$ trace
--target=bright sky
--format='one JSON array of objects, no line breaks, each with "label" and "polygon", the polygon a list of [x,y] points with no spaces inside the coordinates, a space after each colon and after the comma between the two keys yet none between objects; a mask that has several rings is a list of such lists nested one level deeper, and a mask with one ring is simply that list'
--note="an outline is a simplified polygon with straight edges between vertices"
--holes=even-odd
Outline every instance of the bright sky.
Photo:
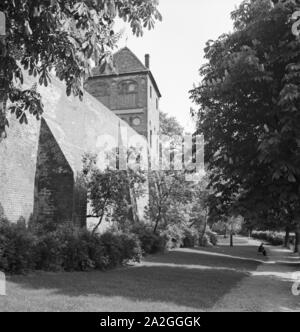
[{"label": "bright sky", "polygon": [[163,96],[161,102],[160,107],[162,111],[176,117],[183,126],[189,131],[193,131],[193,126],[190,115],[190,107],[193,105],[189,99],[188,91],[192,89],[194,83],[200,82],[198,71],[204,62],[204,54],[203,50],[208,39],[216,39],[223,33],[232,31],[233,27],[230,14],[242,0],[160,0],[160,4],[159,9],[163,16],[163,22],[156,25],[155,30],[149,32],[147,31],[142,38],[135,37],[131,34],[130,29],[126,28],[126,32],[123,39],[120,43],[120,47],[128,46],[143,62],[145,53],[151,54],[151,69]]}]

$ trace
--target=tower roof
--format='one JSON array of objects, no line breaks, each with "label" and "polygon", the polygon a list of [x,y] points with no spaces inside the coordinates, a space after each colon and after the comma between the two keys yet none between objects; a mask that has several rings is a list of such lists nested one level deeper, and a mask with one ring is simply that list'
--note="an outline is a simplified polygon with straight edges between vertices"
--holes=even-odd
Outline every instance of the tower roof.
[{"label": "tower roof", "polygon": [[114,54],[113,59],[114,57],[114,64],[116,71],[120,74],[135,72],[146,71],[150,70],[139,60],[139,59],[128,47],[124,47]]},{"label": "tower roof", "polygon": [[97,77],[101,76],[105,77],[110,76],[118,76],[136,74],[148,74],[160,98],[161,96],[160,91],[152,73],[150,69],[145,66],[142,62],[128,47],[124,47],[117,52],[113,55],[113,62],[114,68],[108,68],[101,74],[99,67],[94,68],[93,72],[93,77]]}]

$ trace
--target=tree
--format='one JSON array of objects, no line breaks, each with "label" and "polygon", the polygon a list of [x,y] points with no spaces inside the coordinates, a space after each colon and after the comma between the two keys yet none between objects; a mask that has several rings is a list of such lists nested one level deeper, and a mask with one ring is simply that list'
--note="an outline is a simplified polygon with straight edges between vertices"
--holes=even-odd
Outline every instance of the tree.
[{"label": "tree", "polygon": [[98,218],[99,220],[93,230],[93,233],[97,232],[105,217],[121,224],[124,224],[129,218],[132,223],[134,211],[133,200],[140,197],[144,192],[143,186],[146,180],[144,173],[140,170],[136,169],[128,169],[128,171],[119,171],[108,167],[104,170],[100,170],[96,165],[97,156],[93,155],[85,155],[83,159],[83,170],[82,175],[85,181],[86,187],[88,194],[88,202],[92,213],[87,218]]},{"label": "tree", "polygon": [[234,244],[233,241],[234,234],[235,234],[241,231],[240,226],[240,217],[239,215],[241,210],[239,200],[239,195],[232,191],[231,188],[226,188],[226,184],[219,184],[218,188],[213,188],[210,193],[207,200],[208,204],[209,212],[209,223],[212,225],[220,223],[224,225],[224,237],[226,238],[229,231],[230,239],[230,245],[232,248]]},{"label": "tree", "polygon": [[208,177],[207,175],[200,181],[190,185],[190,189],[192,193],[191,203],[189,207],[190,213],[190,220],[191,222],[190,227],[195,227],[202,230],[202,234],[200,234],[200,238],[203,239],[206,233],[209,223],[209,215],[210,211],[209,202],[210,193],[208,187]]},{"label": "tree", "polygon": [[227,223],[227,225],[230,235],[230,247],[233,247],[234,245],[234,235],[240,232],[241,232],[244,220],[243,219],[241,216],[234,215],[230,217]]},{"label": "tree", "polygon": [[[161,125],[160,132],[163,138],[167,138],[167,144],[171,144],[171,155],[165,157],[171,165],[171,170],[167,171],[154,172],[150,172],[149,177],[149,184],[150,204],[147,213],[149,218],[153,223],[154,233],[160,230],[165,230],[169,227],[176,226],[176,230],[194,229],[206,231],[207,207],[206,203],[207,193],[205,186],[205,180],[199,183],[186,181],[186,176],[189,172],[188,167],[179,171],[174,170],[174,154],[181,156],[184,131],[184,128],[180,125],[175,117],[169,117],[166,113],[161,113]],[[186,167],[193,160],[185,160]]]},{"label": "tree", "polygon": [[160,131],[161,135],[164,135],[172,138],[175,137],[182,137],[184,133],[184,128],[179,124],[178,120],[174,117],[172,117],[168,116],[168,114],[161,112],[160,115]]},{"label": "tree", "polygon": [[[300,96],[300,43],[292,33],[293,22],[291,18],[297,7],[294,2],[279,2],[275,4],[268,0],[246,0],[232,13],[235,29],[234,33],[222,35],[218,40],[208,42],[205,52],[208,63],[201,68],[200,73],[203,78],[201,85],[191,91],[191,98],[201,107],[197,113],[199,132],[204,134],[206,142],[205,150],[208,167],[211,173],[210,179],[215,195],[219,196],[222,202],[227,202],[235,208],[240,208],[241,202],[249,217],[257,218],[257,215],[272,216],[274,212],[284,208],[286,214],[280,216],[300,226]],[[252,207],[256,197],[260,199],[259,211]]]},{"label": "tree", "polygon": [[189,202],[190,192],[186,182],[184,172],[180,171],[154,171],[149,173],[149,189],[150,203],[147,212],[148,217],[154,224],[154,233],[156,233],[159,227],[163,225],[165,226],[173,220],[178,218],[175,216],[181,215],[181,208]]},{"label": "tree", "polygon": [[[102,70],[107,64],[112,65],[112,58],[111,54],[119,38],[119,34],[114,31],[113,25],[117,16],[130,23],[133,33],[137,36],[142,36],[144,28],[153,29],[156,21],[163,19],[157,8],[158,0],[25,0],[21,1],[1,1],[0,10],[6,14],[6,28],[7,32],[6,45],[1,44],[1,51],[5,46],[5,53],[0,62],[1,86],[11,104],[10,111],[15,114],[20,123],[27,123],[28,113],[39,119],[43,112],[41,97],[36,91],[36,87],[23,91],[17,86],[18,82],[23,83],[23,69],[28,70],[29,74],[39,78],[39,84],[47,86],[50,81],[50,73],[54,72],[57,77],[66,83],[66,91],[67,95],[83,96],[83,82],[90,74],[92,63],[99,64]],[[0,114],[0,136],[4,137],[4,130],[8,123],[5,114]]]}]

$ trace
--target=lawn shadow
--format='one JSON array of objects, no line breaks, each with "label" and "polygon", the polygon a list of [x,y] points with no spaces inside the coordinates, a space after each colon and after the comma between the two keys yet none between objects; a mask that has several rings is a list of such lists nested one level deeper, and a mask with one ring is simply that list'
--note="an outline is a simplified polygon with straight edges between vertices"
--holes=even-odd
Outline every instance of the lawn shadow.
[{"label": "lawn shadow", "polygon": [[128,268],[103,273],[101,272],[81,273],[70,273],[46,274],[48,273],[35,274],[25,277],[13,277],[11,281],[26,289],[33,290],[49,290],[56,295],[68,296],[69,297],[89,296],[110,297],[108,298],[118,297],[125,298],[134,301],[168,303],[191,308],[197,310],[207,310],[212,307],[218,300],[228,292],[248,274],[240,272],[221,270],[222,271],[189,269],[172,267],[156,266],[149,267],[143,266],[138,267]]},{"label": "lawn shadow", "polygon": [[258,255],[255,246],[241,246],[233,248],[220,246],[209,248],[204,248],[182,249],[171,251],[165,255],[153,256],[147,258],[146,262],[183,265],[202,266],[210,267],[213,269],[222,269],[235,270],[239,272],[250,272],[256,270],[259,265],[268,261],[268,258],[264,258],[262,255]]},{"label": "lawn shadow", "polygon": [[10,281],[25,289],[34,290],[50,290],[52,294],[70,297],[81,297],[96,296],[100,298],[125,298],[130,301],[149,303],[162,303],[190,308],[192,310],[208,310],[244,278],[250,275],[250,272],[256,269],[259,263],[254,261],[245,261],[232,257],[215,256],[195,250],[182,251],[170,251],[164,255],[148,257],[142,264],[131,267],[111,271],[104,273],[100,272],[80,273],[38,273],[23,277],[12,277]]}]

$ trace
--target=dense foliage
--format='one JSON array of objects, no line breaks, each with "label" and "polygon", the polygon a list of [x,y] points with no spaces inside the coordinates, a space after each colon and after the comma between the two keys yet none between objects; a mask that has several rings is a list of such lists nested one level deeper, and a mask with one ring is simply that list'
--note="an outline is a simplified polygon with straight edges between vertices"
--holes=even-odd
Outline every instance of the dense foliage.
[{"label": "dense foliage", "polygon": [[[83,80],[87,78],[94,64],[99,65],[103,69],[106,64],[112,65],[111,54],[119,38],[119,33],[114,30],[114,23],[117,17],[129,22],[133,33],[137,36],[142,36],[144,28],[153,29],[156,21],[163,19],[157,8],[158,0],[27,0],[20,0],[10,1],[6,0],[0,2],[0,10],[6,14],[6,28],[7,34],[5,52],[0,62],[1,86],[6,93],[7,97],[12,104],[10,110],[14,113],[21,123],[27,122],[27,115],[31,114],[37,118],[41,116],[43,109],[41,98],[34,87],[28,90],[22,91],[18,84],[23,82],[22,68],[28,69],[30,75],[37,77],[39,84],[47,86],[50,81],[50,73],[54,72],[57,77],[66,83],[66,92],[82,98],[83,94]],[[0,114],[0,135],[2,135],[8,123],[5,114]],[[4,47],[1,42],[1,52]]]},{"label": "dense foliage", "polygon": [[129,167],[127,171],[118,170],[107,166],[103,171],[97,167],[97,156],[95,155],[86,154],[83,159],[83,164],[82,179],[85,185],[88,195],[88,202],[90,213],[87,218],[98,218],[99,220],[93,231],[97,231],[104,220],[113,220],[118,223],[122,230],[126,229],[127,222],[131,223],[137,220],[136,201],[145,194],[146,186],[146,174],[138,167],[134,169]]},{"label": "dense foliage", "polygon": [[160,112],[160,134],[163,135],[173,138],[171,137],[175,137],[178,136],[182,137],[184,133],[184,129],[179,123],[175,117],[170,116],[167,114],[163,112]]},{"label": "dense foliage", "polygon": [[202,83],[190,93],[194,102],[199,105],[199,110],[194,114],[198,121],[198,130],[205,135],[206,162],[210,173],[210,184],[213,189],[210,205],[211,217],[217,216],[227,218],[242,213],[251,229],[258,223],[275,222],[278,228],[285,228],[288,223],[292,229],[300,225],[300,71],[300,43],[292,32],[293,21],[292,17],[297,8],[296,1],[280,1],[276,3],[268,0],[246,0],[232,13],[235,29],[233,33],[222,35],[217,41],[209,41],[205,50],[206,63],[201,69]]},{"label": "dense foliage", "polygon": [[153,232],[148,226],[141,223],[137,225],[131,225],[133,226],[129,229],[130,233],[135,234],[138,238],[141,244],[142,251],[144,255],[150,255],[159,253],[163,253],[167,248],[166,238],[163,235],[155,234]]},{"label": "dense foliage", "polygon": [[[252,232],[252,237],[259,240],[264,241],[270,244],[275,246],[279,246],[283,245],[285,241],[285,237],[284,233],[281,233],[269,231],[256,231]],[[292,236],[291,238],[290,236],[288,245],[290,245],[294,244],[294,240],[295,240]]]},{"label": "dense foliage", "polygon": [[25,224],[20,223],[16,224],[12,224],[5,220],[0,220],[0,270],[9,273],[15,274],[24,273],[31,270],[58,271],[87,271],[95,269],[100,270],[105,270],[121,266],[130,261],[140,261],[142,255],[142,251],[139,240],[136,235],[128,234],[112,233],[108,232],[101,235],[95,235],[86,230],[76,228],[69,224],[62,225],[52,232],[37,233],[27,228]]},{"label": "dense foliage", "polygon": [[[152,225],[154,233],[163,235],[166,239],[168,248],[191,247],[202,245],[216,244],[217,240],[209,233],[208,212],[207,206],[208,202],[209,192],[206,188],[207,184],[205,177],[199,182],[190,182],[186,180],[186,173],[183,171],[162,171],[160,172],[151,172],[149,176],[149,189],[150,203],[148,208],[146,214]],[[202,242],[203,237],[207,237],[208,241]]]}]

